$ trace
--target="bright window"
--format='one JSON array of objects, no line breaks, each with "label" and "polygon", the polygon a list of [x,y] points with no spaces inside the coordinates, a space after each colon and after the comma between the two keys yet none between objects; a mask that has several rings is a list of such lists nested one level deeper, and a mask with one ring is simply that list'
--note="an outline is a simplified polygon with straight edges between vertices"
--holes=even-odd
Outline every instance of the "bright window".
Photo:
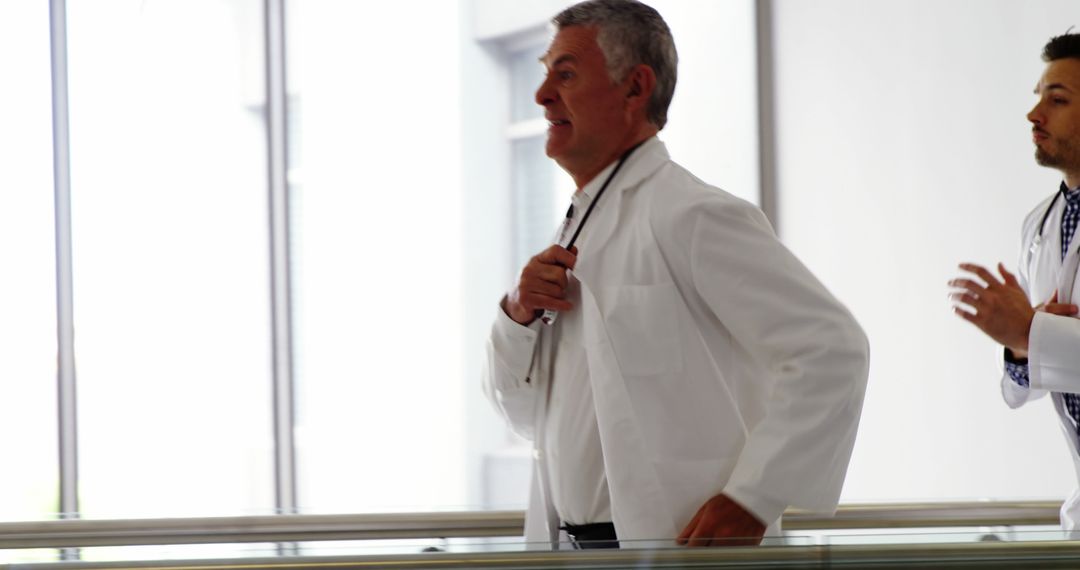
[{"label": "bright window", "polygon": [[[464,502],[462,393],[477,381],[462,374],[462,253],[460,150],[458,3],[432,0],[419,3],[320,2],[294,1],[287,4],[292,137],[300,136],[292,167],[291,232],[299,506],[302,512],[362,512],[460,507]],[[302,185],[295,162],[302,155]]]},{"label": "bright window", "polygon": [[0,93],[0,212],[0,292],[0,434],[0,455],[8,466],[0,472],[0,520],[41,519],[55,513],[58,507],[56,386],[57,382],[56,301],[53,220],[53,196],[49,16],[48,3],[32,0],[0,1],[0,55],[0,81],[5,86]]},{"label": "bright window", "polygon": [[269,514],[273,507],[267,203],[262,69],[262,3],[256,0],[198,0],[179,3],[130,0],[68,3],[71,127],[75,332],[79,411],[80,501],[87,518]]}]

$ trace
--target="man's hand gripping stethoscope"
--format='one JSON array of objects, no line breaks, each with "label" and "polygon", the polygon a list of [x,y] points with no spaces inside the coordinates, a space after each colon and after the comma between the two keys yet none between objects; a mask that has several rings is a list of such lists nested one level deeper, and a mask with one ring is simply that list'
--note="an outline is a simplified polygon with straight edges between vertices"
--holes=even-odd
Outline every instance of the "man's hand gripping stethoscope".
[{"label": "man's hand gripping stethoscope", "polygon": [[573,308],[571,303],[566,300],[566,290],[568,286],[568,270],[573,270],[577,257],[577,248],[573,246],[568,250],[558,245],[552,245],[531,259],[522,271],[517,285],[508,295],[504,309],[509,317],[520,324],[527,325],[547,311],[568,311]]}]

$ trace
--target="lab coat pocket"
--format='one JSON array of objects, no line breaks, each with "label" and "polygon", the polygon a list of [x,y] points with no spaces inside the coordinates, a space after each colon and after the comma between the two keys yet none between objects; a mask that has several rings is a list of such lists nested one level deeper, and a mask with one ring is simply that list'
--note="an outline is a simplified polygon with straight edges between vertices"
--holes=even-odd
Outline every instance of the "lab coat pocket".
[{"label": "lab coat pocket", "polygon": [[620,371],[626,377],[668,376],[680,373],[684,364],[679,340],[678,313],[681,300],[674,282],[656,285],[634,285],[615,287],[607,291],[604,313],[604,320]]}]

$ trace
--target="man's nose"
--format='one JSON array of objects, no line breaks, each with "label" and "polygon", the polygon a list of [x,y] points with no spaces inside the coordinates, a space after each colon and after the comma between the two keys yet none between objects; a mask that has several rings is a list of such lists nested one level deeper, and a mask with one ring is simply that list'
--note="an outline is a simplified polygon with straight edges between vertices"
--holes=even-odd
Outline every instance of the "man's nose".
[{"label": "man's nose", "polygon": [[555,101],[556,95],[555,90],[550,87],[550,82],[549,78],[545,78],[537,89],[535,96],[535,101],[538,105],[545,106]]},{"label": "man's nose", "polygon": [[1034,125],[1041,125],[1045,123],[1045,118],[1041,110],[1041,102],[1035,105],[1029,112],[1027,115],[1027,119]]}]

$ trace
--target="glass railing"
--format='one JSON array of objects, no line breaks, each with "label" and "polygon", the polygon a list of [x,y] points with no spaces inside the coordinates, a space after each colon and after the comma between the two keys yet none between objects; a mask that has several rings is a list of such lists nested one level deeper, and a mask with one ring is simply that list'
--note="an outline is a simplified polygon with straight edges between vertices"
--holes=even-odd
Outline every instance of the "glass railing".
[{"label": "glass railing", "polygon": [[977,534],[951,533],[947,536],[921,536],[930,542],[912,541],[910,535],[899,537],[878,534],[877,541],[860,544],[805,544],[803,540],[776,542],[757,547],[682,548],[650,542],[625,544],[618,550],[531,550],[527,544],[451,544],[445,550],[429,547],[414,549],[420,545],[341,546],[314,554],[303,554],[304,545],[298,545],[300,553],[282,552],[280,545],[242,546],[231,552],[197,553],[145,547],[142,557],[83,548],[80,561],[26,559],[7,563],[22,570],[126,569],[173,570],[296,570],[302,568],[333,570],[384,568],[473,568],[477,569],[558,568],[982,568],[1080,568],[1080,543],[1061,536],[1022,537],[1017,541],[986,542]]},{"label": "glass railing", "polygon": [[521,542],[521,511],[363,515],[308,515],[140,520],[69,520],[0,524],[0,569],[5,563],[26,570],[94,569],[215,570],[385,568],[895,568],[937,567],[964,568],[1080,568],[1080,541],[1057,528],[1057,503],[979,503],[843,505],[835,517],[818,517],[791,511],[784,516],[785,536],[766,539],[760,547],[685,548],[668,541],[622,541],[619,550],[577,551],[568,544],[554,552],[550,545]]}]

